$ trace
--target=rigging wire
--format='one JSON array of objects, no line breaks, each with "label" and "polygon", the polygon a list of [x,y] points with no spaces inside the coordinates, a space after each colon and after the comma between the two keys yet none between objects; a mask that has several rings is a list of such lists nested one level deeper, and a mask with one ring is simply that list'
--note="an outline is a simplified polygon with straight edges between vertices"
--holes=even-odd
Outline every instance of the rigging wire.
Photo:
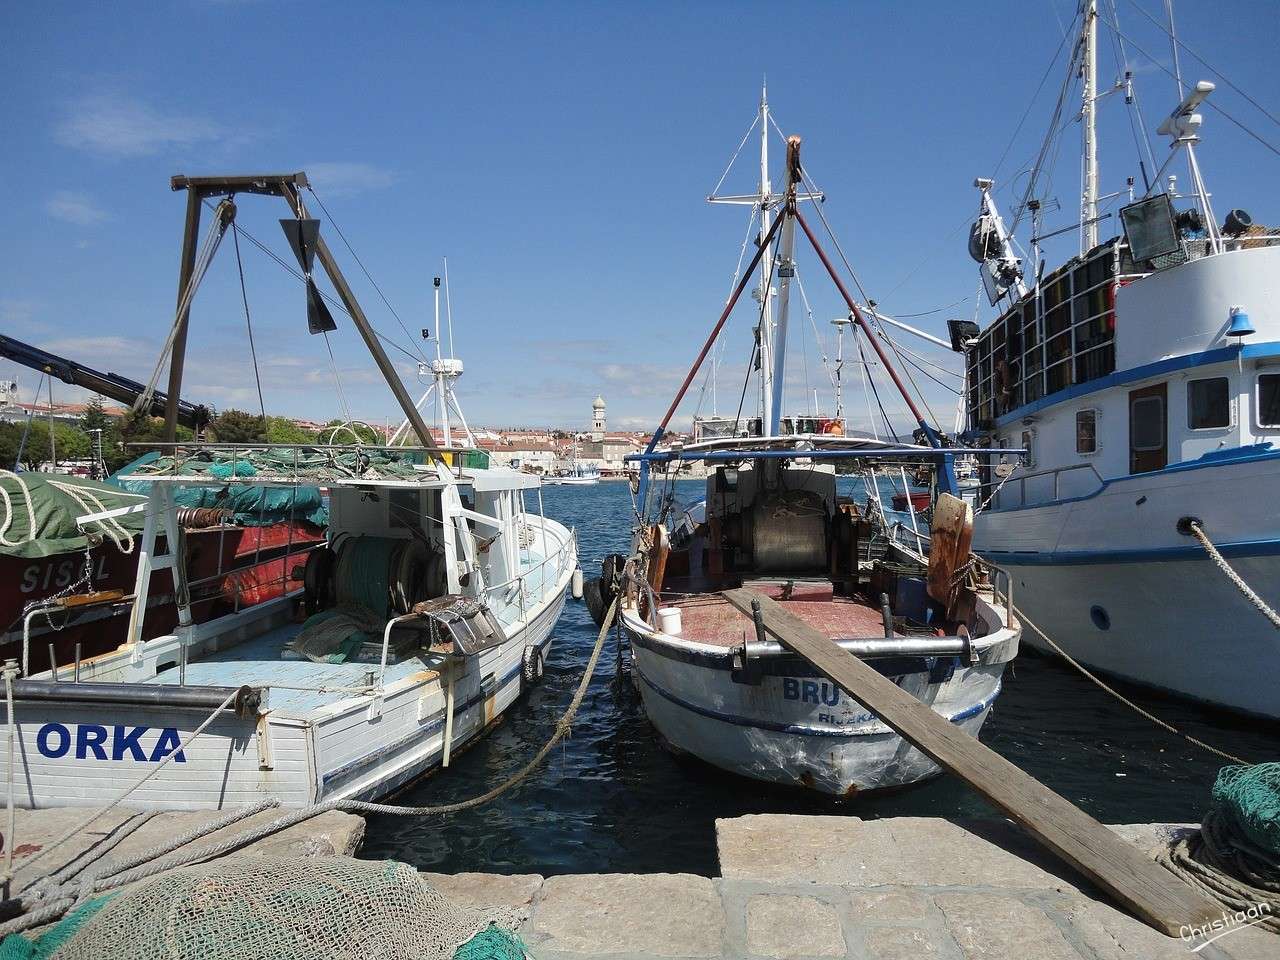
[{"label": "rigging wire", "polygon": [[866,381],[869,384],[887,431],[890,436],[894,439],[895,443],[900,442],[885,409],[874,380],[871,376],[859,330],[854,327],[854,337],[860,356]]},{"label": "rigging wire", "polygon": [[[305,282],[305,276],[290,264],[274,252],[245,228],[240,227],[241,234],[261,251],[297,280]],[[411,353],[370,325],[374,334],[387,345],[406,355],[415,364],[419,362],[419,357]],[[340,300],[316,288],[322,299],[345,315],[350,318],[351,314]],[[207,198],[203,203],[211,210],[216,209]]]},{"label": "rigging wire", "polygon": [[[1043,88],[1067,42],[1071,35],[1069,25],[1063,29],[1062,36],[1056,49],[1022,115],[996,165],[992,173],[992,179],[996,179],[1018,135],[1030,114]],[[1057,12],[1055,7],[1055,16]]]},{"label": "rigging wire", "polygon": [[[1205,100],[1202,105],[1211,108],[1267,149],[1280,157],[1280,149],[1241,121],[1211,100]],[[1099,21],[1107,26],[1145,57],[1156,67],[1172,79],[1177,79],[1176,75],[1157,60],[1131,37],[1123,32],[1115,21],[1099,16]]]},{"label": "rigging wire", "polygon": [[[1142,113],[1136,89],[1130,79],[1127,92],[1131,97],[1133,109],[1126,111],[1135,146],[1141,156],[1145,148],[1146,159],[1151,165],[1152,176],[1158,168],[1155,161],[1150,139]],[[1113,31],[1111,35],[1116,48],[1117,63],[1128,74],[1128,56],[1122,39]],[[1118,14],[1115,0],[1108,0],[1114,21],[1118,24]],[[1148,178],[1144,175],[1144,188],[1150,188]]]},{"label": "rigging wire", "polygon": [[[823,213],[821,204],[813,204],[828,235],[836,249],[847,271],[865,302],[871,301],[853,269],[839,241]],[[933,412],[910,371],[906,369],[906,374],[930,418],[941,428],[941,422]],[[877,327],[881,336],[901,359],[897,346],[892,338],[887,335],[877,319]],[[800,171],[803,178],[814,192],[818,192],[807,172],[802,166]]]},{"label": "rigging wire", "polygon": [[759,113],[757,113],[749,128],[743,137],[725,169],[716,185],[711,192],[710,196],[715,196],[723,184],[751,134],[759,121]]},{"label": "rigging wire", "polygon": [[247,295],[244,271],[239,242],[239,227],[232,221],[233,243],[236,261],[248,336],[248,339],[264,431],[266,427],[266,412],[253,332]]},{"label": "rigging wire", "polygon": [[[342,230],[313,187],[309,184],[307,188],[355,261],[365,276],[408,338],[410,343],[418,352],[418,358],[425,362],[427,358],[420,350],[416,341],[399,315],[351,245]],[[450,344],[452,352],[452,338]]]},{"label": "rigging wire", "polygon": [[1171,29],[1163,24],[1145,9],[1135,0],[1129,0],[1130,4],[1159,29],[1167,35],[1176,47],[1180,47],[1229,87],[1237,93],[1274,123],[1280,125],[1280,119],[1255,100],[1244,90],[1227,77],[1175,35]]}]

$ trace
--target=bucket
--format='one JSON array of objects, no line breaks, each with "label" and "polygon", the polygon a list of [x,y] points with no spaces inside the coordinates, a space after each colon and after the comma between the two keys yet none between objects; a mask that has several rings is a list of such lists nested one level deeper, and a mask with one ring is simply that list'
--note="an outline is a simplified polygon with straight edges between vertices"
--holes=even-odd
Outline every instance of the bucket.
[{"label": "bucket", "polygon": [[679,636],[682,630],[681,609],[673,607],[659,608],[657,612],[660,632],[667,635]]}]

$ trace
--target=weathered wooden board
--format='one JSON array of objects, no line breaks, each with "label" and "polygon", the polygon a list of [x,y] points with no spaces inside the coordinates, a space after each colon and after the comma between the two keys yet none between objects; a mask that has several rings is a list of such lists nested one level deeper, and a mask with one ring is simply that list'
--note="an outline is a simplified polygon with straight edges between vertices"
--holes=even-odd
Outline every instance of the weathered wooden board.
[{"label": "weathered wooden board", "polygon": [[937,763],[957,775],[1046,846],[1147,923],[1168,936],[1177,936],[1183,924],[1202,924],[1221,917],[1221,907],[1207,899],[1097,821],[928,707],[787,611],[785,606],[750,590],[738,589],[722,593],[733,606],[750,615],[752,600],[760,601],[765,630],[813,665]]},{"label": "weathered wooden board", "polygon": [[943,492],[937,498],[930,527],[930,548],[928,560],[928,592],[931,597],[944,605],[949,619],[960,619],[957,605],[963,585],[956,582],[958,573],[969,560],[974,524],[972,507],[964,500]]}]

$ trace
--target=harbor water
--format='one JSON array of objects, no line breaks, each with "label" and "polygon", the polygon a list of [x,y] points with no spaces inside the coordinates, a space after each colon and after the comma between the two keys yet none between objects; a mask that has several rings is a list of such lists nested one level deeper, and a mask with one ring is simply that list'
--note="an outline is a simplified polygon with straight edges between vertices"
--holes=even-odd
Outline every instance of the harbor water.
[{"label": "harbor water", "polygon": [[[490,804],[444,818],[370,817],[363,856],[394,858],[431,871],[517,873],[683,872],[716,874],[714,820],[754,813],[826,814],[874,818],[899,816],[988,817],[997,813],[956,778],[945,776],[890,794],[835,800],[728,775],[690,758],[676,756],[660,744],[629,681],[616,679],[616,652],[612,635],[571,733],[524,783]],[[989,746],[1103,822],[1192,822],[1202,817],[1215,773],[1226,762],[1151,723],[1064,664],[1024,652],[1005,674],[1005,687],[980,737]],[[582,603],[570,602],[564,609],[543,683],[510,709],[491,733],[454,760],[450,768],[409,787],[392,802],[421,805],[454,802],[481,794],[517,771],[547,739],[579,680],[598,633]],[[594,575],[604,554],[627,551],[634,514],[626,483],[605,482],[595,486],[546,487],[543,495],[547,514],[576,529],[585,574]],[[1260,761],[1280,756],[1280,731],[1262,722],[1221,714],[1119,684],[1124,695],[1186,733],[1246,759]],[[698,497],[702,482],[680,482],[677,495],[690,502]]]}]

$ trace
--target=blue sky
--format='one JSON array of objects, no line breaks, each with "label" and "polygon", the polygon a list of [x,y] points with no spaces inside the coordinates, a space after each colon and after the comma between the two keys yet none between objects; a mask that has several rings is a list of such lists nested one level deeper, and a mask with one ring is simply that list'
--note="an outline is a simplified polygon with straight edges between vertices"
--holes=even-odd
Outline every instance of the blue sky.
[{"label": "blue sky", "polygon": [[[432,278],[449,257],[457,348],[467,365],[459,395],[477,423],[586,425],[595,393],[608,399],[611,427],[653,426],[722,306],[746,226],[744,209],[704,203],[755,113],[762,74],[780,126],[803,136],[806,166],[828,197],[824,209],[869,294],[885,309],[940,334],[948,316],[974,316],[977,273],[965,250],[965,227],[977,209],[973,176],[997,174],[1005,206],[1043,135],[1063,71],[1060,60],[1034,99],[1075,0],[813,4],[334,4],[314,2],[2,3],[6,54],[0,66],[7,213],[0,241],[0,331],[144,380],[172,320],[184,199],[168,190],[170,175],[307,170],[326,206],[412,333],[430,320]],[[307,337],[301,285],[249,244],[242,251],[268,412],[324,419],[342,414],[322,338]],[[227,239],[193,309],[186,395],[221,406],[256,407],[233,251]],[[1179,37],[1280,117],[1277,0],[1179,4]],[[1214,111],[1207,111],[1201,158],[1219,212],[1245,206],[1258,222],[1280,224],[1279,157]],[[1168,42],[1140,12],[1158,10],[1159,0],[1115,0],[1122,31],[1158,61],[1128,49],[1149,129],[1175,105]],[[331,338],[344,394],[354,416],[384,421],[397,412],[349,322]],[[1104,193],[1138,172],[1122,96],[1103,104],[1101,164]],[[744,303],[727,328],[719,395],[721,411],[736,408],[754,313]],[[400,329],[327,223],[325,232],[376,326],[408,349],[420,346]],[[1058,223],[1071,224],[1078,197],[1078,125],[1067,126],[1050,196],[1059,199]],[[788,409],[806,407],[804,384],[825,385],[812,333],[793,340]],[[280,201],[244,197],[240,225],[284,256]],[[1280,144],[1280,126],[1221,83],[1212,100],[1266,140]],[[798,261],[818,328],[844,312],[811,256]],[[748,145],[724,189],[750,190],[754,147]],[[930,382],[923,392],[941,420],[951,421],[951,396]],[[1103,28],[1102,77],[1117,75],[1111,37]],[[0,372],[32,388],[37,376],[6,362]],[[905,341],[935,361],[956,368],[954,355]],[[1212,75],[1185,53],[1182,67],[1189,81]],[[416,394],[412,363],[393,351]]]}]

